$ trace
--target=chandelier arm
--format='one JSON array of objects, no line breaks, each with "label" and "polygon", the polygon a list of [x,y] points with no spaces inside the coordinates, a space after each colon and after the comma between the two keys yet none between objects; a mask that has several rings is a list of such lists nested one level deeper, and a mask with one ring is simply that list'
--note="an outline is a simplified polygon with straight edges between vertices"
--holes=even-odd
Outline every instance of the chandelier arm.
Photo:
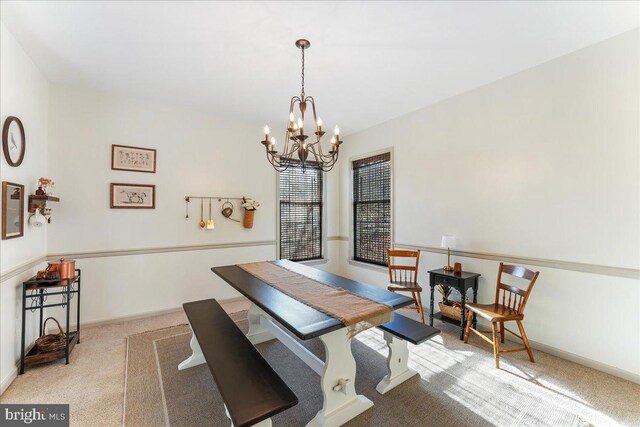
[{"label": "chandelier arm", "polygon": [[281,163],[284,162],[290,162],[293,156],[296,152],[297,150],[295,146],[292,146],[292,149],[285,153],[282,153],[279,157]]},{"label": "chandelier arm", "polygon": [[[289,121],[285,135],[285,142],[284,140],[285,148],[285,152],[288,150],[290,141],[292,134],[289,130],[290,126],[293,126],[294,122]],[[303,100],[298,96],[296,95],[291,98],[290,103],[289,113],[290,118],[293,113],[296,103],[300,104]],[[295,151],[295,146],[292,146],[292,151]]]},{"label": "chandelier arm", "polygon": [[298,150],[299,146],[300,145],[296,142],[293,142],[292,141],[290,150],[287,151],[282,154],[284,154],[289,157],[290,157]]},{"label": "chandelier arm", "polygon": [[281,164],[276,161],[274,161],[273,156],[268,153],[267,154],[267,158],[269,162],[276,171],[281,172],[285,170],[281,165]]},{"label": "chandelier arm", "polygon": [[274,155],[272,154],[270,158],[268,158],[269,162],[271,163],[274,168],[280,172],[282,172],[286,170],[290,165],[291,164],[290,157],[284,157],[284,160],[282,160],[283,156],[278,155]]},{"label": "chandelier arm", "polygon": [[317,124],[317,118],[315,106],[315,101],[313,97],[311,96],[306,97],[311,100],[315,120],[316,124],[316,129],[318,133],[317,136],[317,141],[313,143],[313,145],[317,145],[319,154],[324,158],[330,159],[334,157],[334,155],[329,153],[325,154],[323,149],[323,145],[321,140],[323,135],[319,134],[320,130],[320,128]]},{"label": "chandelier arm", "polygon": [[[308,102],[311,104],[313,115],[313,119],[315,127],[317,133],[319,133],[320,129],[318,125],[318,120],[314,98],[311,96],[307,96],[304,100],[304,102]],[[318,143],[320,140],[321,136],[318,135]]]},{"label": "chandelier arm", "polygon": [[328,162],[318,162],[318,166],[323,172],[327,172],[331,170],[336,162],[335,161],[332,161]]},{"label": "chandelier arm", "polygon": [[313,97],[311,96],[306,96],[303,102],[308,102],[311,104],[313,113],[314,121],[314,122],[316,125],[316,130],[317,128],[317,117],[315,105],[315,101]]},{"label": "chandelier arm", "polygon": [[331,165],[335,164],[337,162],[338,158],[338,151],[336,148],[336,150],[333,154],[329,155],[326,155],[325,158],[327,158],[327,162],[325,163],[331,163]]},{"label": "chandelier arm", "polygon": [[324,172],[326,172],[330,171],[335,163],[335,159],[333,162],[325,162],[321,160],[318,156],[317,152],[316,152],[314,147],[312,147],[311,150],[316,160],[317,167]]},{"label": "chandelier arm", "polygon": [[283,147],[283,153],[284,153],[288,152],[289,146],[289,131],[287,130],[285,134],[285,139]]},{"label": "chandelier arm", "polygon": [[296,100],[299,104],[300,102],[301,104],[302,100],[299,96],[296,95],[292,97],[290,103],[290,112],[293,112],[293,108],[295,104]]},{"label": "chandelier arm", "polygon": [[312,151],[317,162],[318,166],[322,171],[327,172],[331,170],[337,161],[337,157],[334,156],[330,157],[330,161],[324,161],[320,158],[316,152],[314,147],[312,147]]},{"label": "chandelier arm", "polygon": [[320,166],[324,163],[321,158],[319,158],[318,154],[316,151],[314,146],[310,146],[309,149],[313,155],[315,159],[315,160],[318,164]]},{"label": "chandelier arm", "polygon": [[308,95],[304,100],[304,102],[310,102],[312,109],[317,138],[315,142],[308,144],[311,145],[317,145],[320,156],[324,156],[324,152],[323,152],[321,140],[322,136],[320,133],[321,130],[318,124],[317,111],[316,112],[315,100],[313,96]]}]

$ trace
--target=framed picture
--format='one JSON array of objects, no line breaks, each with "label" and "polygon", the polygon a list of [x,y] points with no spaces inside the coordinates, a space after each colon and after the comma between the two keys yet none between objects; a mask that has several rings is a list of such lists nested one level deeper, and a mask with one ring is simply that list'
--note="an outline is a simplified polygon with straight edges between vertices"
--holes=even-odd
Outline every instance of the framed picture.
[{"label": "framed picture", "polygon": [[112,170],[117,170],[141,172],[156,173],[156,149],[151,149],[138,147],[118,145],[112,145]]},{"label": "framed picture", "polygon": [[2,184],[2,240],[20,237],[24,235],[24,186],[22,185],[4,181]]},{"label": "framed picture", "polygon": [[113,209],[155,209],[155,185],[116,183],[111,183],[110,188],[110,207]]}]

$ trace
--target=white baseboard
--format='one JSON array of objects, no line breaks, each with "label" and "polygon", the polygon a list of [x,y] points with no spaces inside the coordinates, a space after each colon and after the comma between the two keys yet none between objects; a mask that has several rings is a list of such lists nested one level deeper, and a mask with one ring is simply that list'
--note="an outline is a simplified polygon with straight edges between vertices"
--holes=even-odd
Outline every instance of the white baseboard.
[{"label": "white baseboard", "polygon": [[17,367],[13,367],[13,368],[6,378],[2,379],[0,383],[0,396],[2,395],[11,384],[17,377],[18,372],[18,368]]},{"label": "white baseboard", "polygon": [[[82,323],[82,329],[93,327],[102,326],[111,324],[148,318],[182,311],[184,307],[181,306],[173,308],[153,311],[127,316],[116,317],[97,321],[85,322]],[[0,397],[17,377],[19,360],[11,371],[0,383]],[[242,296],[219,300],[220,304],[227,304],[245,300],[246,298]],[[57,328],[53,327],[48,329],[45,333],[53,333],[57,332]],[[76,330],[76,324],[70,324],[70,330]],[[32,343],[26,350],[27,354],[33,345]]]},{"label": "white baseboard", "polygon": [[[18,368],[19,360],[13,368],[5,378],[0,381],[0,397],[17,377],[18,373]],[[25,349],[25,353],[28,353],[32,348],[34,344],[31,344]]]},{"label": "white baseboard", "polygon": [[[640,384],[640,375],[626,370],[591,359],[563,350],[529,339],[529,343],[532,348],[575,363],[624,379],[635,383]],[[522,344],[522,342],[519,338],[509,334],[505,334],[505,338],[509,341]],[[491,328],[490,324],[479,321],[478,324],[486,330]]]},{"label": "white baseboard", "polygon": [[[640,375],[600,362],[569,352],[541,343],[529,339],[529,342],[532,348],[572,362],[592,368],[606,373],[611,375],[616,376],[635,383],[640,384]],[[510,337],[509,340],[516,342],[521,342],[519,339]]]}]

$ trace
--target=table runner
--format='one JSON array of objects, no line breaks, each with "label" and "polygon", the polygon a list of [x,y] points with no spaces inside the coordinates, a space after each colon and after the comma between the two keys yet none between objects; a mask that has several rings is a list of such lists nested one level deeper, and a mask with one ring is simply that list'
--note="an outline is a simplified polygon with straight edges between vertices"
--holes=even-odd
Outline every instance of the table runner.
[{"label": "table runner", "polygon": [[259,279],[300,302],[341,321],[349,330],[349,335],[353,336],[360,332],[375,326],[391,321],[393,317],[393,308],[387,305],[352,293],[343,289],[315,280],[281,266],[275,265],[269,262],[256,262],[252,263],[236,264],[240,268]]}]

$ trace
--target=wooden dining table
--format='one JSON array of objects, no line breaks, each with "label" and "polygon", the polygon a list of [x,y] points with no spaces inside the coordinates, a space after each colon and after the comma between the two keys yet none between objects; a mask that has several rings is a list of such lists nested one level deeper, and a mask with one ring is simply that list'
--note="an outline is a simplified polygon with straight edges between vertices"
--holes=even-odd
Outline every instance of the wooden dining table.
[{"label": "wooden dining table", "polygon": [[[348,327],[339,320],[297,300],[252,275],[236,265],[213,267],[212,271],[252,302],[248,312],[249,330],[246,337],[255,345],[275,339],[282,343],[321,377],[320,384],[323,397],[323,405],[315,417],[305,425],[309,426],[337,426],[345,423],[373,406],[373,402],[365,396],[356,393],[355,388],[356,362],[352,354],[351,345],[352,338]],[[277,260],[272,263],[320,282],[346,290],[356,295],[390,306],[395,310],[416,303],[411,298],[301,264],[285,260]],[[323,343],[325,350],[325,361],[321,360],[298,341],[292,335],[303,341],[317,338]],[[204,362],[197,353],[199,349],[196,341],[192,346],[194,355],[181,364],[181,370]],[[410,371],[406,366],[406,357],[403,357],[404,369]],[[406,353],[406,342],[404,346],[403,353]]]}]

